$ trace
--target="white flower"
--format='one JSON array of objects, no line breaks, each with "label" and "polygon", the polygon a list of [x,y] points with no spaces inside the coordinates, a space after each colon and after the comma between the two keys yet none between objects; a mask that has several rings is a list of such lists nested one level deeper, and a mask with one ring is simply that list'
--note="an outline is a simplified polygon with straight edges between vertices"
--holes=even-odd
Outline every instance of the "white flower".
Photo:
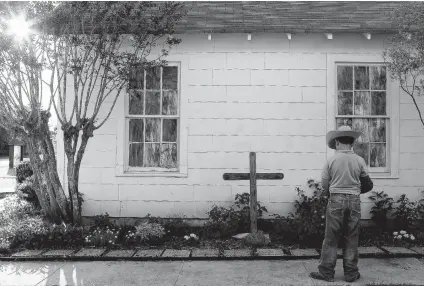
[{"label": "white flower", "polygon": [[393,235],[396,236],[398,235],[398,232],[393,232]]},{"label": "white flower", "polygon": [[404,237],[409,238],[409,235],[408,234],[404,234]]},{"label": "white flower", "polygon": [[196,238],[196,235],[192,233],[193,234],[190,234],[191,239],[192,238]]},{"label": "white flower", "polygon": [[324,214],[323,216],[322,214],[321,218],[325,218]]},{"label": "white flower", "polygon": [[400,233],[400,234],[404,235],[402,234],[406,234],[406,231],[401,230]]},{"label": "white flower", "polygon": [[112,243],[111,239],[110,241],[109,239],[109,243]]},{"label": "white flower", "polygon": [[183,237],[187,240],[189,239],[189,236],[188,237],[187,235]]},{"label": "white flower", "polygon": [[317,211],[314,211],[314,213],[317,213]]},{"label": "white flower", "polygon": [[415,240],[415,238],[412,234],[410,237],[411,240]]},{"label": "white flower", "polygon": [[402,235],[398,235],[397,237],[398,239],[402,239]]}]

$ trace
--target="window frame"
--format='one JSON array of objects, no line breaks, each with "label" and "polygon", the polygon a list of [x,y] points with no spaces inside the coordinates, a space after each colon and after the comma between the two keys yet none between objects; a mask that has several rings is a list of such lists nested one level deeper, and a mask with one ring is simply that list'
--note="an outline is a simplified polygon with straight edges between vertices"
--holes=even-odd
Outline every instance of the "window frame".
[{"label": "window frame", "polygon": [[[392,80],[390,76],[390,71],[386,68],[386,115],[381,117],[390,119],[386,121],[386,163],[387,167],[369,167],[369,173],[372,178],[380,178],[395,179],[399,178],[399,126],[399,110],[400,106],[399,97],[400,91],[399,84]],[[385,65],[383,60],[381,54],[371,55],[345,54],[334,54],[327,57],[327,132],[336,128],[337,124],[336,119],[341,117],[352,118],[356,117],[352,115],[338,116],[338,109],[337,102],[338,98],[337,91],[337,66],[341,65],[356,66],[364,65],[368,66],[373,65]],[[336,151],[330,151],[327,147],[327,158],[331,157]],[[359,119],[361,116],[357,116]],[[379,116],[375,116],[377,119]]]},{"label": "window frame", "polygon": [[[122,139],[118,141],[117,153],[116,176],[121,177],[129,176],[142,177],[187,177],[188,170],[187,165],[187,144],[188,128],[186,125],[186,116],[182,115],[185,109],[182,98],[183,90],[182,75],[182,64],[178,61],[168,61],[166,66],[178,66],[178,104],[178,115],[155,115],[151,116],[147,115],[129,115],[129,91],[124,91],[120,101],[124,106],[120,108],[119,121],[118,136]],[[129,120],[133,118],[150,118],[148,117],[161,118],[176,118],[178,123],[177,128],[177,168],[167,169],[169,168],[153,167],[135,167],[129,166]],[[161,91],[161,99],[162,97],[162,89]]]}]

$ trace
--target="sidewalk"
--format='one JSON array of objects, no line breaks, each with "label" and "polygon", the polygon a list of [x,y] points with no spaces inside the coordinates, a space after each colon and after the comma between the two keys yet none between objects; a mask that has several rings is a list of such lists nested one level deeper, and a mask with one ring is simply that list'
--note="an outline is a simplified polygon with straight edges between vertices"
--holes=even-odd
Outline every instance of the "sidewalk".
[{"label": "sidewalk", "polygon": [[162,286],[173,285],[262,285],[355,285],[424,285],[424,261],[416,258],[402,258],[388,259],[365,258],[359,260],[359,266],[362,277],[354,283],[348,283],[343,280],[342,260],[338,260],[337,264],[335,282],[331,283],[313,280],[307,275],[312,271],[316,271],[318,260],[307,260],[285,261],[276,260],[246,261],[170,261],[146,262],[124,261],[68,262],[0,262],[0,285],[4,286],[15,285],[35,285],[39,286],[54,285],[139,285],[147,286],[154,285]]},{"label": "sidewalk", "polygon": [[15,176],[10,175],[9,165],[9,161],[8,157],[0,157],[0,198],[2,198],[4,194],[8,193],[12,193],[15,191],[15,187],[16,183],[15,180]]}]

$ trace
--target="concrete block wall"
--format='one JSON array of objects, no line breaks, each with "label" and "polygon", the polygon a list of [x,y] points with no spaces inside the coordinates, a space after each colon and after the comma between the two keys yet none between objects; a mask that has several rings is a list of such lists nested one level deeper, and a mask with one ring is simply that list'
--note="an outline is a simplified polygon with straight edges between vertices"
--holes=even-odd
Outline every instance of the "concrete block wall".
[{"label": "concrete block wall", "polygon": [[[117,110],[124,108],[123,101],[119,101],[110,119],[92,138],[87,148],[80,174],[80,190],[86,195],[82,214],[89,216],[106,212],[115,217],[143,217],[149,213],[156,216],[169,217],[183,214],[190,218],[206,218],[206,213],[213,204],[228,205],[233,201],[235,194],[249,191],[249,181],[224,181],[222,175],[227,172],[248,172],[250,151],[257,152],[257,172],[282,172],[286,177],[280,181],[258,181],[258,198],[271,212],[285,215],[293,210],[292,202],[296,199],[295,186],[304,184],[308,176],[319,178],[328,151],[325,142],[327,123],[334,118],[327,118],[327,93],[329,88],[327,84],[327,56],[331,54],[381,54],[386,36],[374,35],[371,40],[366,40],[361,34],[335,35],[333,40],[327,40],[323,34],[293,35],[291,42],[282,34],[252,35],[252,41],[247,41],[245,34],[217,34],[209,42],[206,35],[180,35],[183,41],[170,55],[172,59],[181,61],[187,68],[181,72],[182,87],[181,102],[184,107],[188,124],[188,176],[179,178],[167,177],[116,177],[115,167],[118,154],[116,146],[121,141],[117,137]],[[419,190],[424,184],[424,131],[408,97],[402,94],[400,104],[400,177],[396,179],[375,179],[375,190],[384,190],[393,197],[406,192],[410,198],[418,198]],[[368,218],[371,205],[368,197],[362,196],[364,218]],[[420,105],[424,108],[424,101],[420,98]]]}]

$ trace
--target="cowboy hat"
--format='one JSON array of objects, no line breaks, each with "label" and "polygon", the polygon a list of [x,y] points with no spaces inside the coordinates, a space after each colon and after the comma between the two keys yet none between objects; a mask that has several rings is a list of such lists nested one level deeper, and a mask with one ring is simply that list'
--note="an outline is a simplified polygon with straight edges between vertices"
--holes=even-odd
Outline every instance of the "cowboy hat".
[{"label": "cowboy hat", "polygon": [[335,139],[341,137],[351,137],[355,139],[356,139],[363,134],[362,133],[358,131],[353,131],[350,126],[343,125],[345,126],[341,126],[338,130],[333,130],[328,132],[326,137],[327,141],[328,147],[332,149],[336,149]]}]

